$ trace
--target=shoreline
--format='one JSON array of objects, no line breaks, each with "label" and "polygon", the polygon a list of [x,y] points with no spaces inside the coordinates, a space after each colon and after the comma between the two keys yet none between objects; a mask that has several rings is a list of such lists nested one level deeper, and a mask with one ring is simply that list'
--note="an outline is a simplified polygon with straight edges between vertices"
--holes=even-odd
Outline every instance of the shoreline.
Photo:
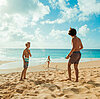
[{"label": "shoreline", "polygon": [[[0,60],[0,71],[2,69],[6,69],[4,70],[9,69],[23,68],[23,62],[21,58],[20,60],[8,61],[10,60],[5,61],[7,60],[4,61]],[[29,67],[37,66],[42,65],[46,63],[46,59],[43,59],[42,61],[35,58],[35,60],[30,58],[29,65]],[[99,61],[100,59],[100,58],[81,58],[80,63],[85,62]],[[66,63],[69,61],[63,58],[60,59],[51,59],[51,63]],[[39,59],[40,59],[40,58],[39,57]]]},{"label": "shoreline", "polygon": [[[96,68],[100,67],[100,60],[95,60],[95,61],[81,62],[79,64],[79,69],[86,68],[91,68],[98,67]],[[47,64],[46,63],[44,64],[34,66],[30,66],[28,67],[28,71],[26,72],[33,72],[42,71],[46,71]],[[62,70],[67,69],[67,64],[69,63],[65,62],[61,62],[57,63],[59,62],[55,63],[57,62],[53,63],[53,61],[50,65],[51,70],[55,70],[57,68],[61,70],[62,68]],[[6,73],[20,72],[23,70],[23,67],[17,67],[19,68],[5,69],[0,69],[0,74],[6,74],[4,73],[8,74]],[[12,62],[10,61],[0,61],[0,64]],[[73,63],[72,65],[72,70],[73,68]]]}]

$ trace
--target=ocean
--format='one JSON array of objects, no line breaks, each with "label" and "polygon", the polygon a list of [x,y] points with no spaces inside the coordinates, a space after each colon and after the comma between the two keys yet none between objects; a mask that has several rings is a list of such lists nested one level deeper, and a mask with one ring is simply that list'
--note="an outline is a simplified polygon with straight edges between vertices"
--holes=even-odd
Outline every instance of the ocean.
[{"label": "ocean", "polygon": [[[51,62],[67,62],[69,61],[65,59],[65,58],[70,51],[72,49],[30,49],[32,56],[30,59],[30,64],[28,65],[33,66],[34,66],[38,65],[43,64],[47,61],[47,57],[50,56],[51,60]],[[0,69],[5,69],[14,68],[21,67],[23,65],[22,58],[22,54],[24,49],[19,49],[7,48],[3,48],[1,49],[0,50],[0,61],[15,61],[17,62],[12,62],[0,65]],[[100,49],[83,49],[82,51],[81,49],[81,54],[82,54],[81,58],[81,62],[91,61],[96,60],[100,60]]]}]

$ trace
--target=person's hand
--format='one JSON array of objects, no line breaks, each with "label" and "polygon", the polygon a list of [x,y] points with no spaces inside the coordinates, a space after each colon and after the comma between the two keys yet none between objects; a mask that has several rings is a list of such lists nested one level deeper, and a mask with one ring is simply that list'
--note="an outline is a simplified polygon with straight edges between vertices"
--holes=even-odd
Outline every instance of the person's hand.
[{"label": "person's hand", "polygon": [[64,58],[67,59],[69,58],[69,54],[67,57]]}]

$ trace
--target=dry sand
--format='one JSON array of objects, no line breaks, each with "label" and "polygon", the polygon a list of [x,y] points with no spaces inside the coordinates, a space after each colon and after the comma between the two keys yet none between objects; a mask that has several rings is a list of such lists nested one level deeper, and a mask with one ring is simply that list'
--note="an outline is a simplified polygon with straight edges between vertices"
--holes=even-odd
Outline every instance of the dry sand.
[{"label": "dry sand", "polygon": [[65,63],[51,63],[49,72],[46,68],[46,64],[38,66],[30,67],[29,68],[27,74],[27,79],[26,79],[23,81],[19,81],[21,73],[22,68],[13,69],[7,70],[0,70],[0,73],[4,73],[2,74],[0,74],[0,99],[100,99],[100,61],[93,61],[91,62],[83,62],[79,64],[79,82],[75,82],[75,76],[73,67],[72,69],[72,81],[66,81],[67,76],[68,78],[67,71],[67,64]]}]

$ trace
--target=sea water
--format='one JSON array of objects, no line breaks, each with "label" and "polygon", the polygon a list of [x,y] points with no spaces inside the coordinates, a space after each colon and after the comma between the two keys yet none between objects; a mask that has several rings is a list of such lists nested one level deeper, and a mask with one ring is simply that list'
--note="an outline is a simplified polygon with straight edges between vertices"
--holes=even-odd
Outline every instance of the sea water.
[{"label": "sea water", "polygon": [[[47,57],[50,56],[51,60],[51,62],[67,62],[69,61],[65,59],[65,58],[70,51],[72,49],[30,49],[32,56],[30,59],[29,65],[31,66],[35,66],[38,65],[43,64],[47,61]],[[0,65],[0,69],[4,69],[13,68],[21,67],[23,65],[22,58],[22,54],[24,49],[20,49],[19,47],[19,49],[9,48],[3,48],[1,49],[0,50],[0,61],[14,61],[16,62],[12,62]],[[100,49],[83,49],[82,51],[81,49],[81,54],[82,54],[81,58],[81,62],[91,61],[96,60],[100,60]]]}]

